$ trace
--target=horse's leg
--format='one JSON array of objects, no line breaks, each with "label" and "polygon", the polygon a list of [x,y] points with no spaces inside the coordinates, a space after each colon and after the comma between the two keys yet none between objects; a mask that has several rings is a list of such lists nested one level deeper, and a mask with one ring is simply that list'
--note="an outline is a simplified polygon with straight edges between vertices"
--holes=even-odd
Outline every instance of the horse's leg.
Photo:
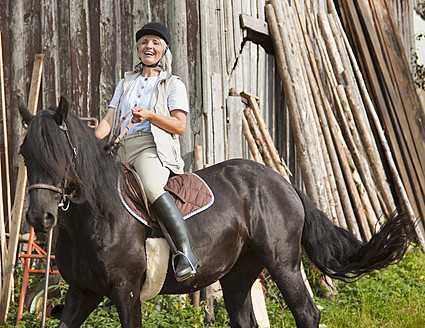
[{"label": "horse's leg", "polygon": [[269,269],[269,271],[277,285],[294,317],[298,328],[302,328],[319,327],[320,316],[320,312],[311,297],[303,281],[300,269],[300,264],[295,267],[283,267],[277,268],[277,266]]},{"label": "horse's leg", "polygon": [[135,286],[130,286],[130,284],[126,284],[122,286],[117,286],[113,289],[111,298],[116,306],[119,315],[122,328],[138,328],[142,327],[141,303],[140,298],[140,284],[135,284]]},{"label": "horse's leg", "polygon": [[258,255],[261,259],[277,285],[294,317],[298,328],[310,328],[319,326],[320,316],[320,312],[311,297],[304,283],[302,276],[300,267],[301,263],[301,249],[300,244],[296,242],[296,232],[294,229],[293,233],[286,233],[287,241],[283,233],[280,238],[272,239],[277,241],[270,245],[266,245],[261,240],[262,245],[261,249],[256,249]]},{"label": "horse's leg", "polygon": [[246,328],[258,327],[253,310],[250,291],[253,284],[263,269],[263,265],[259,260],[253,251],[249,251],[238,260],[229,273],[220,279],[225,303],[230,319],[231,327]]},{"label": "horse's leg", "polygon": [[58,328],[75,328],[79,327],[86,319],[89,315],[98,305],[102,299],[103,296],[89,293],[84,293],[75,289],[70,286],[67,292],[65,300],[65,305]]}]

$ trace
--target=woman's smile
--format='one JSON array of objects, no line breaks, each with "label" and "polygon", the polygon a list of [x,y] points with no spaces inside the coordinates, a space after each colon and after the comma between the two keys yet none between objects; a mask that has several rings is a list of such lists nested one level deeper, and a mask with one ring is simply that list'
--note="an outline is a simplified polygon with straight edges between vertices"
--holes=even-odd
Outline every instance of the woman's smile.
[{"label": "woman's smile", "polygon": [[163,53],[163,49],[160,41],[158,37],[153,35],[146,35],[145,39],[142,41],[139,47],[139,51],[142,62],[146,65],[150,65],[155,64],[161,59]]}]

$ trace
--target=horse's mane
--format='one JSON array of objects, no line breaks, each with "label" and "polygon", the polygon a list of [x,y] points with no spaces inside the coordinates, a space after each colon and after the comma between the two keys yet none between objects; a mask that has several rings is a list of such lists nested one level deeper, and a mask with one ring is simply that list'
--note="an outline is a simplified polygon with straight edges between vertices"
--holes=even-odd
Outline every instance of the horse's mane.
[{"label": "horse's mane", "polygon": [[[118,211],[117,202],[120,202],[116,189],[119,175],[119,164],[105,150],[105,145],[103,141],[97,139],[91,129],[74,115],[69,113],[65,121],[70,138],[69,142],[64,131],[59,126],[54,118],[54,107],[44,110],[32,118],[24,144],[25,152],[30,154],[34,159],[54,180],[62,181],[66,176],[71,186],[77,186],[80,193],[79,198],[83,201],[87,201],[92,207],[94,214],[107,213]],[[70,143],[76,148],[77,155],[73,159],[73,153]],[[70,165],[72,160],[76,165]]]}]

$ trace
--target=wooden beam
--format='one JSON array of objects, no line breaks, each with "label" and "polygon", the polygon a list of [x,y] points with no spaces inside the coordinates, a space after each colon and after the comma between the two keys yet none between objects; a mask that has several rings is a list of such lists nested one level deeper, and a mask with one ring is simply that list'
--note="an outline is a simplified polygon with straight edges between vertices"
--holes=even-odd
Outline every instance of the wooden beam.
[{"label": "wooden beam", "polygon": [[[25,195],[25,191],[27,180],[26,168],[22,157],[21,157],[18,171],[17,184],[14,201],[11,214],[11,222],[8,255],[5,269],[4,284],[0,297],[0,325],[4,325],[6,320],[9,306],[13,281],[13,276],[16,259],[16,255],[18,244]],[[36,112],[40,89],[44,54],[37,54],[34,61],[30,92],[28,100],[28,108],[34,115]]]},{"label": "wooden beam", "polygon": [[[8,172],[9,172],[8,167],[7,137],[6,122],[6,117],[5,119],[6,111],[5,101],[4,80],[2,46],[1,31],[0,34],[0,72],[1,94],[1,98],[3,118],[3,132],[5,156],[5,163],[6,175],[5,180],[7,188],[8,209],[6,215],[10,228],[10,188]],[[6,243],[5,228],[4,212],[3,199],[3,181],[1,173],[1,164],[0,166],[0,179],[1,183],[0,188],[0,243],[1,254],[0,273],[0,293],[2,289],[2,285],[3,271],[6,265],[7,249]]]},{"label": "wooden beam", "polygon": [[268,54],[274,55],[274,49],[272,40],[270,36],[267,22],[263,20],[244,14],[240,14],[240,20],[241,26],[246,32],[246,40],[251,41],[256,44],[261,45]]}]

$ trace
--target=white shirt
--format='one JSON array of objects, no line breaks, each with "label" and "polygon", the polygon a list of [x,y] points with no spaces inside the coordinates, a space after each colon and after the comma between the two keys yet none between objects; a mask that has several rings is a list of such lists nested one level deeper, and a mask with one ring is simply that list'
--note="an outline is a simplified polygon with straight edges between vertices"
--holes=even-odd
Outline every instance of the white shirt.
[{"label": "white shirt", "polygon": [[[150,110],[150,102],[159,78],[159,76],[149,77],[144,77],[139,75],[135,80],[122,100],[120,108],[121,108],[120,119],[121,119],[132,109],[138,107],[142,107]],[[171,88],[167,100],[169,112],[179,109],[188,114],[189,108],[187,93],[185,85],[180,79],[176,79]],[[142,122],[133,124],[127,133],[128,134],[138,131],[151,132],[151,124],[147,121]],[[116,108],[123,91],[122,89],[124,78],[118,84],[115,90],[114,95],[108,107]],[[120,133],[129,124],[132,118],[131,113],[122,124],[120,128]]]}]

